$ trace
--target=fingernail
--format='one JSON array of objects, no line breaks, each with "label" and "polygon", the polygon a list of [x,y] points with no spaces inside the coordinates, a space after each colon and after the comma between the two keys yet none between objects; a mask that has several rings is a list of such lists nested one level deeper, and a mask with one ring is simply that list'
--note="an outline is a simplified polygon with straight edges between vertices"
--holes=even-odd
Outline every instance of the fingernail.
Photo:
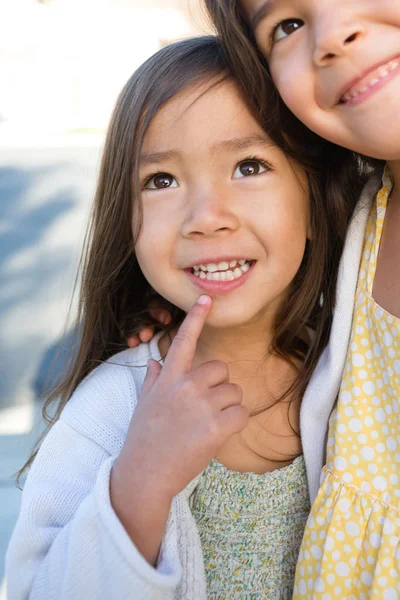
[{"label": "fingernail", "polygon": [[202,295],[198,298],[197,303],[200,304],[208,304],[210,302],[211,298],[209,296],[205,295]]}]

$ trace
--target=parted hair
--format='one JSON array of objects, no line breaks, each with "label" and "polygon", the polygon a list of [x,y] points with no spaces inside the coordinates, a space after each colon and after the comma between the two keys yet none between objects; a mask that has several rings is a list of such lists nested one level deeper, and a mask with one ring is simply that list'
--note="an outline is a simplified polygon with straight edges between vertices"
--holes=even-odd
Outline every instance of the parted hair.
[{"label": "parted hair", "polygon": [[[162,49],[150,58],[132,75],[119,96],[109,126],[104,148],[92,212],[80,265],[80,291],[74,349],[68,369],[62,375],[62,380],[44,404],[43,415],[49,427],[57,421],[65,405],[81,381],[97,366],[127,346],[126,339],[153,321],[148,313],[149,301],[164,302],[151,288],[142,273],[135,256],[135,245],[142,219],[139,159],[144,138],[152,119],[166,102],[190,86],[210,82],[210,87],[227,80],[235,81],[247,105],[276,145],[306,170],[309,188],[312,240],[308,242],[302,263],[276,322],[273,340],[270,350],[287,360],[301,359],[297,377],[290,394],[302,394],[329,336],[335,299],[335,287],[339,262],[347,226],[365,177],[359,157],[312,134],[302,126],[292,127],[275,91],[267,86],[266,71],[250,42],[246,41],[247,62],[236,69],[232,68],[232,60],[217,37],[204,36],[178,42]],[[178,307],[166,304],[173,317],[169,329],[177,328],[185,315]],[[305,344],[300,337],[306,323],[314,330],[311,343]],[[40,444],[40,439],[30,458],[18,474],[21,475],[34,459]],[[216,7],[217,3],[209,0],[209,7]]]}]

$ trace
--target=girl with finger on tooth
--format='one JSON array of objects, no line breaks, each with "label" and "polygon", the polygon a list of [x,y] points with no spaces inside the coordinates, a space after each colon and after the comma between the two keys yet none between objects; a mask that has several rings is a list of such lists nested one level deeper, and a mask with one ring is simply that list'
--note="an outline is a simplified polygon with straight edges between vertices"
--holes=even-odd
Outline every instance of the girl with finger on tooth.
[{"label": "girl with finger on tooth", "polygon": [[[49,432],[30,462],[20,513],[7,555],[8,590],[11,599],[171,599],[240,598],[291,599],[298,554],[310,506],[307,477],[313,483],[322,444],[318,431],[314,443],[300,439],[299,420],[304,393],[329,337],[335,302],[335,287],[346,228],[372,163],[354,153],[322,139],[277,111],[277,95],[262,95],[263,104],[252,91],[264,92],[263,80],[255,73],[250,87],[234,76],[219,41],[212,36],[179,42],[161,50],[133,74],[118,99],[108,131],[83,262],[78,350],[66,379],[46,404],[57,398]],[[126,349],[125,336],[132,323],[140,324],[150,298],[168,301],[172,318],[152,340],[134,349]]]}]

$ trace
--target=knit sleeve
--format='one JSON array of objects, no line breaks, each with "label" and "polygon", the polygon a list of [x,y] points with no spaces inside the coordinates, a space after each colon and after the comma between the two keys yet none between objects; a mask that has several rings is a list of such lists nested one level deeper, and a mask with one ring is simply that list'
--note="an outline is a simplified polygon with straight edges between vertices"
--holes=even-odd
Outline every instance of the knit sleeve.
[{"label": "knit sleeve", "polygon": [[180,578],[181,569],[178,554],[175,526],[171,517],[167,525],[157,568],[153,568],[140,554],[124,529],[113,509],[110,500],[109,483],[112,464],[123,444],[132,409],[126,399],[132,391],[119,389],[126,374],[122,373],[113,381],[105,366],[100,376],[96,374],[79,388],[71,400],[71,404],[47,436],[31,469],[23,493],[20,515],[7,553],[6,566],[8,597],[13,600],[80,600],[84,598],[100,600],[114,598],[141,600],[165,600],[172,599]]}]

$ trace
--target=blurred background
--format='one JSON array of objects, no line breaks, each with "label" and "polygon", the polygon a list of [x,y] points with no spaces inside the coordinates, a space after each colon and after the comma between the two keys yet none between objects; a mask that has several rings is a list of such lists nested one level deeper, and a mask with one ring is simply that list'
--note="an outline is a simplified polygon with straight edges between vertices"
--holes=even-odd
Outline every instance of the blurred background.
[{"label": "blurred background", "polygon": [[25,462],[40,431],[41,389],[47,377],[59,340],[65,329],[79,256],[94,190],[105,129],[119,91],[136,67],[159,48],[176,40],[210,31],[198,0],[0,0],[0,600],[5,598],[4,557],[9,538],[18,513],[21,493],[15,486],[13,475]]}]

